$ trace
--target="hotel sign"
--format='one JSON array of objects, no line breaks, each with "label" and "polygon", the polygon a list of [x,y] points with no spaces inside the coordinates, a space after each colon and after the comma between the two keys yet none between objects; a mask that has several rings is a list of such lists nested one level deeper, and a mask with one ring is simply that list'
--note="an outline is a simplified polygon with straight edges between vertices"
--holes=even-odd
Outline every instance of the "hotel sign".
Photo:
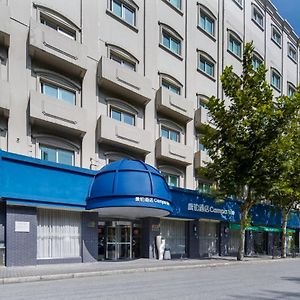
[{"label": "hotel sign", "polygon": [[188,211],[192,211],[196,212],[207,213],[219,214],[224,215],[233,216],[235,215],[235,211],[231,209],[219,208],[215,207],[211,205],[200,204],[194,203],[188,203]]}]

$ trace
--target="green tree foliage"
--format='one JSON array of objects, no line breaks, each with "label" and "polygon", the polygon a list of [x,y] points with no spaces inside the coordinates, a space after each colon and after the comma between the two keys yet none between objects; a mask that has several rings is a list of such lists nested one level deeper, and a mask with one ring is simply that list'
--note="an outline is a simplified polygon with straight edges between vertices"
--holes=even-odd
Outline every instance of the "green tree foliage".
[{"label": "green tree foliage", "polygon": [[249,223],[249,209],[264,197],[266,186],[270,186],[273,164],[270,151],[270,147],[278,138],[282,134],[282,130],[289,119],[292,110],[288,96],[274,99],[272,90],[266,80],[266,70],[262,64],[256,71],[252,67],[253,47],[252,42],[245,45],[243,57],[243,70],[241,76],[237,76],[233,71],[232,66],[226,67],[221,77],[221,82],[225,96],[223,100],[211,96],[207,105],[212,124],[205,127],[202,142],[207,149],[212,161],[206,167],[206,176],[213,178],[223,196],[233,196],[240,200],[241,218],[240,241],[237,259],[242,260],[244,255],[245,229]]}]

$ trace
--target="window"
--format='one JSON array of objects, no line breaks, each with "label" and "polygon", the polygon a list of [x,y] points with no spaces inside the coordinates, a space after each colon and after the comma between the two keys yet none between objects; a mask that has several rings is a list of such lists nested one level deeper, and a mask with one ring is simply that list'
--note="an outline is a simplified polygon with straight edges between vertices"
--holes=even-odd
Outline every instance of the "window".
[{"label": "window", "polygon": [[179,176],[177,175],[167,173],[163,172],[162,171],[162,176],[164,177],[166,181],[169,186],[178,187],[179,187]]},{"label": "window", "polygon": [[241,58],[242,54],[242,45],[241,41],[237,38],[231,33],[229,33],[228,48],[229,51],[236,56],[240,58]]},{"label": "window", "polygon": [[277,71],[273,70],[272,69],[271,76],[271,85],[276,89],[280,91],[281,89],[281,77],[279,73]]},{"label": "window", "polygon": [[296,91],[296,89],[295,87],[292,83],[288,83],[288,95],[289,97],[293,95]]},{"label": "window", "polygon": [[180,10],[181,8],[181,0],[165,0],[167,1],[175,7]]},{"label": "window", "polygon": [[243,0],[233,0],[234,2],[238,4],[242,9],[243,6]]},{"label": "window", "polygon": [[70,104],[75,105],[76,103],[76,92],[63,88],[63,87],[52,84],[45,82],[41,82],[41,89],[42,93],[51,97],[53,97],[57,99],[62,100]]},{"label": "window", "polygon": [[203,134],[199,134],[198,139],[198,151],[207,151],[203,144],[202,145],[202,140],[201,139],[205,136]]},{"label": "window", "polygon": [[52,147],[41,145],[40,144],[41,158],[43,160],[69,165],[74,165],[74,151],[71,151],[59,148]]},{"label": "window", "polygon": [[37,214],[37,258],[40,259],[68,258],[75,257],[80,257],[81,253],[81,220],[79,212],[73,212],[62,210],[56,210],[38,209]]},{"label": "window", "polygon": [[202,95],[197,95],[198,100],[197,102],[198,108],[202,108],[207,109],[207,104],[209,100],[210,99],[206,96]]},{"label": "window", "polygon": [[263,63],[262,59],[258,55],[254,54],[252,60],[252,65],[254,70],[257,70],[262,63]]},{"label": "window", "polygon": [[201,29],[202,29],[210,35],[213,36],[215,36],[215,20],[212,16],[208,14],[204,8],[200,8],[200,12],[199,25]]},{"label": "window", "polygon": [[167,89],[173,93],[180,95],[180,87],[177,86],[163,79],[162,82],[162,87],[166,89]]},{"label": "window", "polygon": [[55,30],[61,34],[71,39],[76,40],[76,31],[72,30],[49,19],[41,15],[40,18],[40,22],[45,25]]},{"label": "window", "polygon": [[161,137],[164,137],[168,139],[179,143],[180,141],[180,132],[166,127],[165,126],[161,126]]},{"label": "window", "polygon": [[215,64],[213,60],[206,55],[202,53],[200,53],[199,58],[198,69],[202,72],[211,77],[214,77],[214,70]]},{"label": "window", "polygon": [[297,52],[295,48],[290,44],[288,44],[288,57],[290,58],[295,62],[297,62]]},{"label": "window", "polygon": [[256,6],[252,5],[252,19],[259,27],[263,29],[264,25],[264,16],[263,14]]},{"label": "window", "polygon": [[281,38],[282,38],[281,34],[278,29],[276,29],[273,25],[272,28],[272,39],[271,37],[272,41],[273,41],[279,46],[281,47]]},{"label": "window", "polygon": [[110,59],[111,59],[116,62],[120,64],[122,66],[126,68],[131,70],[136,71],[136,64],[116,55],[116,54],[111,53],[110,55]]},{"label": "window", "polygon": [[111,112],[110,114],[111,118],[124,123],[134,126],[135,124],[135,115],[121,110],[116,108],[111,107]]},{"label": "window", "polygon": [[164,46],[174,53],[180,55],[181,53],[181,42],[177,39],[172,36],[167,32],[163,30],[162,33],[162,42],[163,46]]},{"label": "window", "polygon": [[198,182],[198,188],[199,192],[209,194],[211,191],[212,184],[210,183],[202,182],[200,179]]},{"label": "window", "polygon": [[110,0],[110,9],[115,15],[119,17],[125,21],[129,24],[135,26],[136,20],[136,16],[135,18],[136,13],[135,9],[128,5],[122,1],[118,0]]}]

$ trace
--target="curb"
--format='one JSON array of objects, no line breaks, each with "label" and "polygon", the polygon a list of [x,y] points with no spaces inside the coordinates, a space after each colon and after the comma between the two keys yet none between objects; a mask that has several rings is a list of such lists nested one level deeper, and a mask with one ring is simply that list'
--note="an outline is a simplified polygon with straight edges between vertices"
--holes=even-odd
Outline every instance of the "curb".
[{"label": "curb", "polygon": [[3,284],[22,283],[42,281],[60,280],[64,279],[81,278],[86,277],[105,276],[121,274],[126,274],[142,272],[149,272],[166,271],[187,269],[204,268],[212,268],[226,266],[230,266],[234,265],[247,263],[248,264],[269,263],[276,262],[282,262],[286,261],[293,260],[293,258],[287,258],[283,260],[281,259],[264,260],[248,261],[235,261],[215,263],[197,264],[193,264],[169,266],[147,267],[124,269],[107,270],[97,271],[92,271],[69,273],[60,274],[38,275],[19,277],[14,277],[0,278],[0,285]]}]

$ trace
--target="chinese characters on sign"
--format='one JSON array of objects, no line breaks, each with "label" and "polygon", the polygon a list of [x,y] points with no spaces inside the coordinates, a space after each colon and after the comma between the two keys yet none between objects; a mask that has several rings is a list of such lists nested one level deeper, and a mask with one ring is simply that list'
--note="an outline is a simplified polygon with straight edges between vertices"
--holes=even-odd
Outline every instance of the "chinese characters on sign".
[{"label": "chinese characters on sign", "polygon": [[170,206],[170,203],[167,201],[151,197],[135,197],[135,202],[152,203],[160,204],[163,205]]},{"label": "chinese characters on sign", "polygon": [[235,215],[235,211],[231,209],[215,208],[217,207],[202,204],[192,203],[188,203],[188,210],[190,211],[206,213],[210,213],[226,215],[230,215],[234,216]]}]

